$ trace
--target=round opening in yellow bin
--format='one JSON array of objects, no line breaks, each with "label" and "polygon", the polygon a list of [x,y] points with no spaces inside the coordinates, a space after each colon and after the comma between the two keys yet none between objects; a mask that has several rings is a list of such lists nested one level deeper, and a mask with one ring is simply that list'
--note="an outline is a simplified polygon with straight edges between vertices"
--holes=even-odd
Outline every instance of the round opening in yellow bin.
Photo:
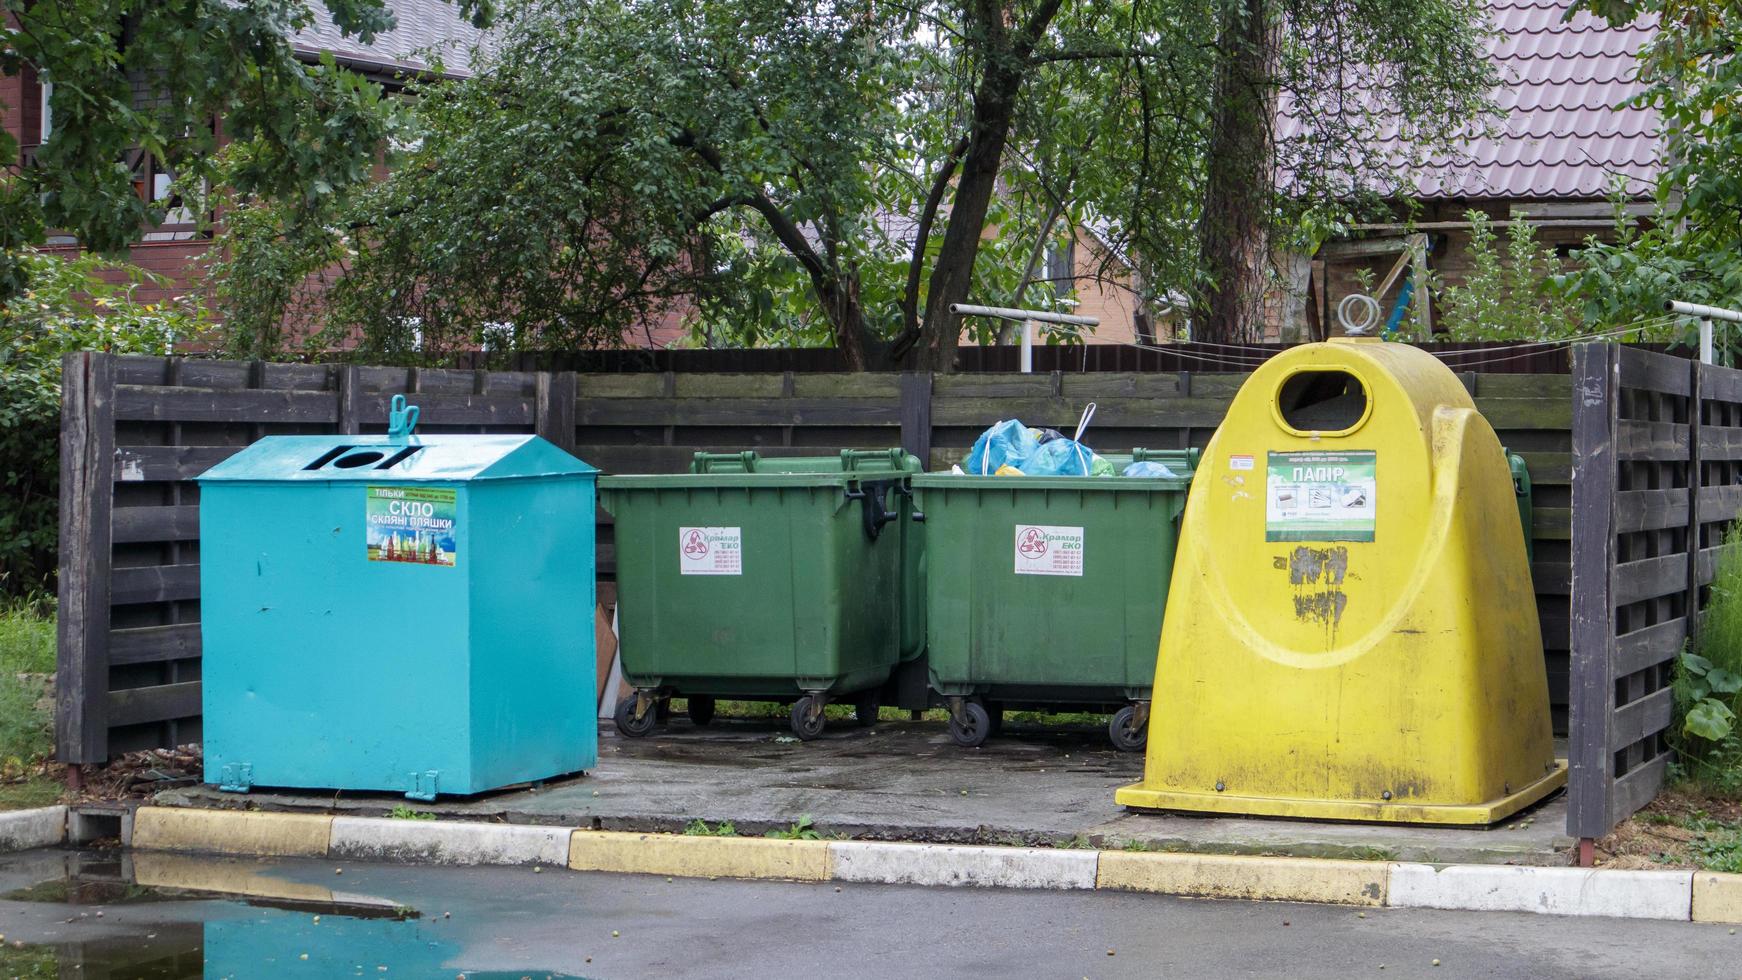
[{"label": "round opening in yellow bin", "polygon": [[1565,785],[1565,766],[1554,758],[1542,641],[1514,485],[1503,449],[1457,377],[1430,354],[1407,345],[1352,339],[1296,347],[1267,361],[1246,381],[1202,457],[1185,510],[1161,634],[1143,781],[1117,790],[1117,801],[1131,807],[1314,818],[1483,825],[1504,818]]}]

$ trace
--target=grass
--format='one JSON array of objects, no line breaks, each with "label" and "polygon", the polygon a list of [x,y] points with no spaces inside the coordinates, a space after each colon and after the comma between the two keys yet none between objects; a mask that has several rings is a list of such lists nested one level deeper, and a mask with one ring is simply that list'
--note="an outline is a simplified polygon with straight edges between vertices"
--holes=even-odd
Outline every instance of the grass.
[{"label": "grass", "polygon": [[39,597],[0,604],[0,809],[16,809],[46,805],[59,801],[61,784],[41,771],[42,764],[53,752],[52,718],[42,703],[47,690],[46,676],[55,670],[55,621],[52,601]]},{"label": "grass", "polygon": [[1597,843],[1603,866],[1623,868],[1689,868],[1742,874],[1742,802],[1712,795],[1699,784],[1683,781],[1667,788],[1657,799]]},{"label": "grass", "polygon": [[415,810],[403,804],[396,804],[389,814],[390,819],[404,820],[427,821],[437,819],[437,815],[432,812]]}]

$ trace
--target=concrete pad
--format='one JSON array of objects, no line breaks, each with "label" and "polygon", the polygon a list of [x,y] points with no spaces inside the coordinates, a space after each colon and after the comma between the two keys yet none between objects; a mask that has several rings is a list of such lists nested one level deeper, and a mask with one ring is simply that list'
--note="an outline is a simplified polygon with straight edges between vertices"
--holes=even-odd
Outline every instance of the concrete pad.
[{"label": "concrete pad", "polygon": [[1056,889],[1093,889],[1096,883],[1097,851],[1031,848],[964,846],[868,842],[834,842],[829,845],[832,875],[835,880],[901,884]]},{"label": "concrete pad", "polygon": [[333,817],[322,815],[158,807],[141,807],[135,814],[131,844],[133,848],[226,854],[269,856],[325,856],[328,848]]},{"label": "concrete pad", "polygon": [[789,840],[626,833],[577,830],[572,835],[568,864],[574,870],[651,874],[686,877],[771,879],[821,881],[829,879],[829,842],[818,840]]},{"label": "concrete pad", "polygon": [[546,865],[561,868],[569,858],[569,828],[417,820],[335,817],[332,824],[329,854],[334,857],[428,864],[463,865]]},{"label": "concrete pad", "polygon": [[[1572,840],[1565,835],[1566,798],[1562,794],[1494,828],[1381,825],[1132,812],[1114,803],[1114,790],[1141,777],[1143,757],[1111,749],[1102,726],[1060,729],[1014,723],[976,750],[955,746],[942,723],[887,721],[868,729],[834,723],[814,742],[793,740],[783,720],[721,719],[702,729],[679,716],[640,740],[601,732],[599,767],[587,776],[418,806],[446,819],[676,834],[692,821],[729,822],[750,837],[788,827],[807,813],[817,830],[861,840],[1016,846],[1088,844],[1114,850],[1136,842],[1153,851],[1282,855],[1379,861],[1568,865]],[[246,798],[253,808],[384,817],[405,800],[394,794],[275,791],[258,787]],[[206,786],[159,793],[161,804],[235,807],[237,798]]]},{"label": "concrete pad", "polygon": [[1105,851],[1100,854],[1097,888],[1216,898],[1378,906],[1386,903],[1386,867],[1383,863],[1274,857]]},{"label": "concrete pad", "polygon": [[1742,923],[1742,875],[1702,871],[1694,872],[1692,888],[1692,903],[1691,916],[1694,922]]},{"label": "concrete pad", "polygon": [[67,821],[67,808],[62,805],[0,813],[0,853],[57,845],[65,841]]},{"label": "concrete pad", "polygon": [[1571,868],[1460,866],[1440,868],[1418,864],[1391,865],[1388,906],[1483,911],[1508,911],[1566,915],[1685,920],[1690,918],[1693,871],[1644,871]]}]

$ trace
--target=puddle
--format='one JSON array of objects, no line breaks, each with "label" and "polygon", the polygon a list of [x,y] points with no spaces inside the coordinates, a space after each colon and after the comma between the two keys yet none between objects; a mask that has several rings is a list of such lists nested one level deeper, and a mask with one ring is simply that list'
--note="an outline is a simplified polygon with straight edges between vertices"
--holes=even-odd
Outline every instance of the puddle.
[{"label": "puddle", "polygon": [[[176,855],[72,852],[56,865],[39,864],[43,871],[62,872],[0,893],[0,978],[100,977],[115,980],[272,977],[294,973],[306,977],[463,977],[479,980],[502,978],[580,979],[544,970],[474,971],[455,966],[462,951],[451,925],[425,920],[417,910],[378,896],[350,893],[276,874],[271,866],[255,862]],[[13,883],[29,869],[0,868]]]}]

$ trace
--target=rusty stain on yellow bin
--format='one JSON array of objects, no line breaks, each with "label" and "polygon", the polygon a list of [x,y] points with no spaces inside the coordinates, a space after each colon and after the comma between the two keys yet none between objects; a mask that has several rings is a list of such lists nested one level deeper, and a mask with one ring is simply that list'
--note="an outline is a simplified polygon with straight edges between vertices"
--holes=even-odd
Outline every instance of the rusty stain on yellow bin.
[{"label": "rusty stain on yellow bin", "polygon": [[1143,782],[1117,789],[1116,801],[1131,807],[1313,818],[1445,824],[1491,824],[1543,798],[1566,782],[1565,764],[1554,758],[1543,650],[1524,540],[1508,464],[1497,438],[1454,373],[1425,351],[1366,337],[1296,347],[1266,362],[1244,384],[1205,453],[1187,504],[1162,632]]}]

